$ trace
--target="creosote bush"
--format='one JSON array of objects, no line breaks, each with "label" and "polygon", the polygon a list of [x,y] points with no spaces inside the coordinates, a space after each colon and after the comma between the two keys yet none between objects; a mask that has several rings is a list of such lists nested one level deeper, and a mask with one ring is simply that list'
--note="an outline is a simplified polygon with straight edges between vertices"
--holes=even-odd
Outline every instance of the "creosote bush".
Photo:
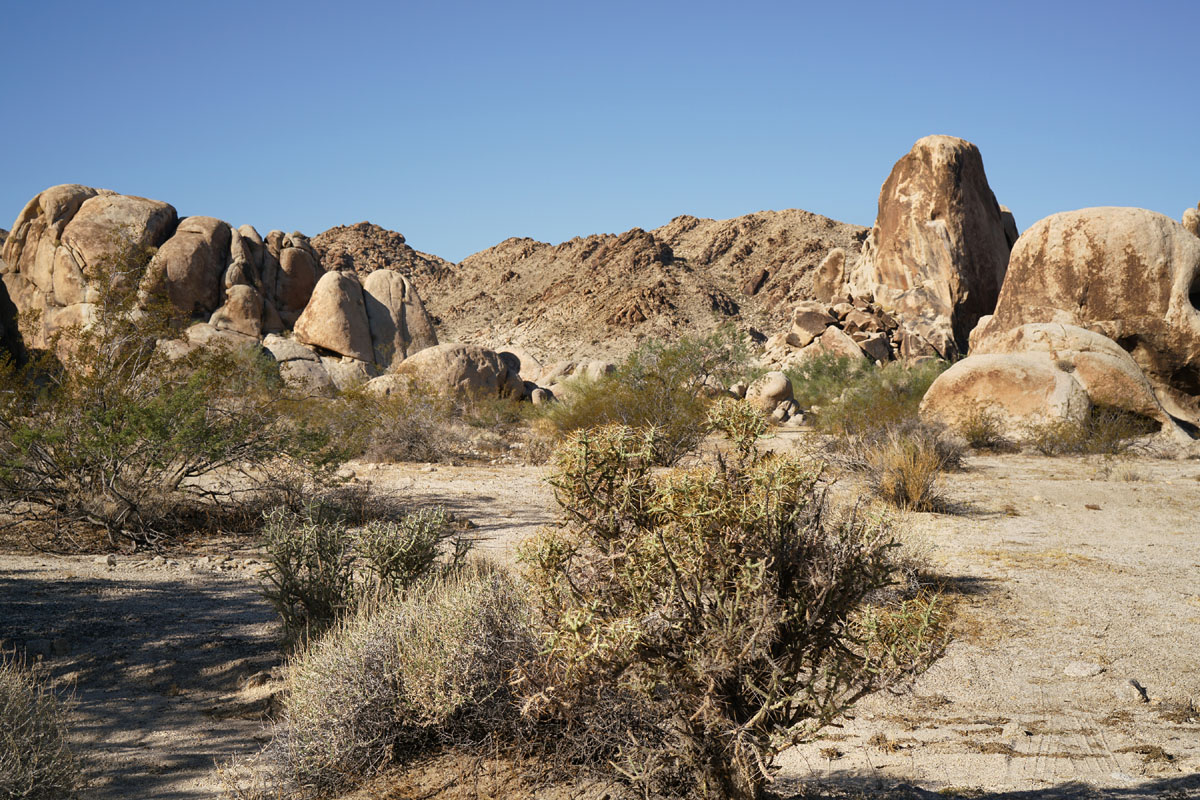
[{"label": "creosote bush", "polygon": [[943,361],[926,361],[911,366],[898,361],[877,367],[862,359],[823,355],[797,368],[787,371],[798,404],[806,408],[819,407],[813,415],[815,427],[822,432],[838,436],[857,435],[907,422],[917,417],[920,403],[931,384],[949,365]]},{"label": "creosote bush", "polygon": [[179,533],[224,520],[248,524],[261,512],[242,513],[257,491],[274,481],[275,470],[282,465],[302,467],[316,476],[340,456],[324,436],[284,412],[288,399],[271,359],[252,350],[203,347],[177,357],[168,342],[181,322],[165,299],[140,291],[150,253],[127,243],[117,248],[117,254],[90,269],[89,284],[102,290],[89,324],[63,327],[52,338],[49,348],[22,365],[9,364],[0,369],[0,512],[32,529],[50,530],[76,544],[75,534],[98,530],[106,534],[109,544],[155,545]]},{"label": "creosote bush", "polygon": [[67,746],[63,707],[35,670],[27,669],[12,661],[0,661],[0,798],[15,800],[56,800],[73,795],[80,782],[79,762]]},{"label": "creosote bush", "polygon": [[231,769],[227,789],[235,796],[250,798],[313,798],[333,796],[371,777],[384,765],[404,761],[440,746],[468,745],[510,725],[517,718],[509,687],[509,673],[535,650],[527,604],[518,585],[507,572],[484,561],[470,560],[456,569],[430,574],[400,593],[344,617],[322,638],[314,640],[292,661],[280,724],[270,745],[258,756],[255,776],[241,785]]},{"label": "creosote bush", "polygon": [[452,528],[449,516],[443,509],[421,510],[401,515],[398,519],[366,519],[361,526],[353,529],[344,515],[327,507],[312,505],[298,513],[281,507],[267,513],[262,532],[266,553],[263,594],[282,618],[286,643],[297,645],[320,636],[343,616],[362,606],[395,597],[415,582],[434,571],[439,562],[455,569],[467,555],[472,542]]},{"label": "creosote bush", "polygon": [[1157,432],[1161,427],[1157,421],[1119,409],[1103,406],[1094,406],[1082,420],[1063,420],[1028,426],[1025,432],[1026,443],[1038,452],[1047,456],[1070,455],[1122,455],[1138,449],[1140,438]]},{"label": "creosote bush", "polygon": [[704,336],[688,336],[669,344],[657,341],[644,342],[613,372],[593,381],[576,378],[564,402],[547,405],[546,415],[560,431],[569,432],[610,424],[618,424],[641,429],[655,428],[653,460],[660,465],[674,465],[683,456],[694,450],[708,432],[706,421],[713,387],[729,385],[749,371],[749,349],[743,335],[729,325]]},{"label": "creosote bush", "polygon": [[[875,606],[869,601],[894,582],[893,540],[887,528],[855,516],[834,522],[826,512],[821,471],[797,458],[759,454],[744,440],[735,443],[736,454],[707,467],[655,474],[655,432],[613,425],[572,435],[557,456],[553,483],[564,516],[561,527],[542,531],[521,552],[541,620],[542,647],[536,659],[517,666],[526,715],[561,728],[563,738],[588,737],[625,779],[652,793],[712,799],[761,797],[777,752],[809,738],[861,696],[897,684],[929,666],[946,642],[938,597],[926,596]],[[724,424],[752,438],[754,425]]]}]

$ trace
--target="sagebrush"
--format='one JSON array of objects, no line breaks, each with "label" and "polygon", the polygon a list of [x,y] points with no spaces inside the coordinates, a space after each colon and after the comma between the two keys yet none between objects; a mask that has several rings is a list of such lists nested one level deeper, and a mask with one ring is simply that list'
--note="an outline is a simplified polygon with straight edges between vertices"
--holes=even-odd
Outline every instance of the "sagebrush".
[{"label": "sagebrush", "polygon": [[514,724],[518,719],[509,684],[510,672],[536,649],[527,603],[518,584],[504,570],[481,560],[470,560],[458,569],[431,574],[400,594],[358,610],[308,646],[292,662],[280,720],[271,744],[255,759],[249,774],[227,769],[227,791],[242,798],[315,798],[332,796],[367,780],[387,764],[406,761],[440,746],[468,746]]},{"label": "sagebrush", "polygon": [[0,797],[9,800],[57,800],[72,796],[81,783],[80,763],[68,747],[64,707],[35,670],[26,668],[11,660],[0,659]]}]

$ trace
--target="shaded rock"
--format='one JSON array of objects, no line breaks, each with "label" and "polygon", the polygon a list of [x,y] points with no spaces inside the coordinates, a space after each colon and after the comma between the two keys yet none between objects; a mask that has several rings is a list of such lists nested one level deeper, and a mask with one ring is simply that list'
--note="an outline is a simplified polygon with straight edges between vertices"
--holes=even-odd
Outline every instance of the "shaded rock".
[{"label": "shaded rock", "polygon": [[817,337],[822,335],[828,326],[834,325],[837,321],[827,310],[824,304],[816,302],[804,302],[797,305],[793,311],[788,340],[788,344],[794,347],[805,347]]},{"label": "shaded rock", "polygon": [[396,367],[395,372],[400,375],[411,375],[437,391],[454,394],[522,398],[525,392],[524,383],[494,351],[471,345],[448,343],[424,349],[407,358]]},{"label": "shaded rock", "polygon": [[369,274],[362,287],[375,364],[383,368],[437,342],[431,321],[410,281],[398,272],[387,270],[378,270]]},{"label": "shaded rock", "polygon": [[157,289],[163,290],[176,308],[187,314],[212,314],[220,304],[222,281],[230,256],[232,234],[229,224],[215,218],[199,216],[186,218],[180,222],[174,234],[158,249],[150,268],[156,275]]},{"label": "shaded rock", "polygon": [[353,358],[344,358],[321,356],[320,361],[330,379],[338,391],[343,391],[361,386],[379,375],[378,371],[372,364]]},{"label": "shaded rock", "polygon": [[773,371],[763,375],[750,384],[746,391],[745,400],[752,404],[764,413],[771,414],[779,404],[793,399],[793,388],[788,378],[783,372]]},{"label": "shaded rock", "polygon": [[524,348],[514,345],[505,345],[498,350],[501,357],[510,356],[515,360],[516,367],[522,380],[536,383],[546,369],[541,362]]},{"label": "shaded rock", "polygon": [[873,360],[881,362],[886,362],[892,359],[893,353],[888,336],[883,333],[878,333],[872,335],[861,342],[858,342],[858,346],[867,357]]},{"label": "shaded rock", "polygon": [[825,354],[856,359],[865,358],[864,350],[848,335],[838,327],[828,327],[825,332],[803,351],[804,357],[809,358]]},{"label": "shaded rock", "polygon": [[973,336],[980,339],[1030,323],[1059,323],[1087,328],[1115,341],[1141,367],[1167,412],[1193,425],[1200,425],[1200,240],[1177,222],[1156,212],[1134,208],[1094,208],[1051,215],[1028,228],[1014,247],[1007,278],[994,314]]},{"label": "shaded rock", "polygon": [[883,309],[907,321],[918,320],[943,330],[938,342],[932,342],[942,356],[951,357],[966,351],[968,335],[981,316],[992,312],[1004,280],[1015,222],[1008,226],[988,184],[979,150],[971,143],[950,136],[931,136],[920,139],[894,167],[881,189],[876,222],[863,246],[863,253],[851,273],[850,284],[853,295],[873,298]]},{"label": "shaded rock", "polygon": [[365,362],[373,362],[373,348],[362,288],[357,279],[344,273],[331,272],[323,275],[313,290],[309,301],[295,324],[294,335],[298,342],[320,348]]},{"label": "shaded rock", "polygon": [[298,247],[285,247],[279,249],[277,259],[279,265],[275,298],[280,317],[285,324],[295,324],[308,304],[320,276],[315,258],[308,250]]},{"label": "shaded rock", "polygon": [[817,269],[813,279],[813,298],[820,303],[829,304],[839,300],[846,294],[846,251],[841,248],[834,248],[828,254]]},{"label": "shaded rock", "polygon": [[208,322],[218,330],[227,330],[256,338],[262,337],[262,326],[261,322],[263,302],[257,290],[247,285],[239,284],[228,288],[225,304],[214,313]]}]

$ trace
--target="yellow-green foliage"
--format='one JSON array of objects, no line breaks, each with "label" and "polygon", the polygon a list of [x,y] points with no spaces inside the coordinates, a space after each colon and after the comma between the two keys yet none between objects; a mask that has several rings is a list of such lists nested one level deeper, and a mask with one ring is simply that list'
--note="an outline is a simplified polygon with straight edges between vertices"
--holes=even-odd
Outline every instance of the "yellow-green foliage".
[{"label": "yellow-green foliage", "polygon": [[16,800],[52,800],[72,796],[81,781],[79,763],[67,746],[64,715],[62,706],[36,673],[13,662],[0,660],[0,798]]},{"label": "yellow-green foliage", "polygon": [[749,352],[744,337],[732,327],[724,327],[704,337],[684,337],[670,344],[650,340],[640,346],[614,371],[597,380],[575,379],[562,402],[549,405],[545,413],[560,431],[569,432],[610,424],[620,424],[635,428],[656,429],[654,461],[662,465],[670,465],[695,448],[708,432],[705,422],[714,384],[727,386],[748,371]]},{"label": "yellow-green foliage", "polygon": [[788,372],[797,401],[803,408],[820,407],[813,415],[815,426],[821,431],[835,435],[860,434],[873,429],[885,428],[916,417],[920,402],[931,384],[949,365],[942,361],[928,361],[912,366],[893,361],[879,368],[863,360],[824,355]]},{"label": "yellow-green foliage", "polygon": [[[749,446],[714,466],[654,473],[654,433],[611,425],[572,436],[557,455],[553,483],[564,515],[560,527],[544,530],[520,554],[543,617],[541,658],[520,667],[527,713],[608,742],[618,771],[647,791],[706,798],[751,798],[762,792],[774,754],[793,743],[810,737],[862,695],[891,685],[924,668],[938,655],[944,641],[935,598],[920,598],[873,609],[869,599],[894,580],[890,532],[857,518],[834,522],[825,514],[820,470],[793,457],[760,456]],[[741,426],[739,443],[756,434],[753,426]]]}]

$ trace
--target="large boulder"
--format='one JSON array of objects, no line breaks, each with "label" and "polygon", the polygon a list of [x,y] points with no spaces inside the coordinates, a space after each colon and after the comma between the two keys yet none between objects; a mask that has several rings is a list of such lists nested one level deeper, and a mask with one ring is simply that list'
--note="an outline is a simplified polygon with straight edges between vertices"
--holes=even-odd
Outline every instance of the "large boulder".
[{"label": "large boulder", "polygon": [[214,313],[208,322],[218,330],[228,330],[256,338],[262,338],[262,317],[263,301],[258,291],[252,286],[240,284],[229,287],[224,305]]},{"label": "large boulder", "polygon": [[773,371],[763,375],[750,384],[746,391],[745,400],[764,413],[772,413],[779,404],[793,400],[793,388],[790,381],[783,372]]},{"label": "large boulder", "polygon": [[877,218],[850,277],[850,289],[855,296],[871,298],[885,310],[911,323],[920,319],[934,334],[930,343],[947,359],[966,351],[968,335],[981,316],[992,312],[1004,280],[1011,243],[1011,214],[1007,221],[989,186],[978,147],[962,139],[941,135],[922,138],[896,163],[880,191]]},{"label": "large boulder", "polygon": [[1182,216],[1182,223],[1185,229],[1196,236],[1200,236],[1200,203],[1196,208],[1190,208],[1186,210]]},{"label": "large boulder", "polygon": [[182,219],[174,235],[163,244],[155,255],[150,268],[173,305],[185,314],[210,314],[220,306],[223,277],[231,256],[232,231],[229,224],[212,217],[199,216]]},{"label": "large boulder", "polygon": [[376,270],[368,275],[363,284],[363,292],[375,364],[384,369],[418,351],[438,344],[432,322],[411,282],[400,273],[390,270]]},{"label": "large boulder", "polygon": [[311,298],[296,321],[294,332],[297,342],[320,348],[364,362],[374,361],[372,342],[362,288],[356,277],[343,273],[331,272],[322,276],[312,291]]},{"label": "large boulder", "polygon": [[263,347],[277,362],[282,380],[291,388],[314,395],[330,395],[336,390],[335,384],[322,361],[315,351],[291,339],[274,334],[268,334],[263,340]]},{"label": "large boulder", "polygon": [[1200,239],[1187,232],[1180,223],[1156,212],[1134,208],[1092,208],[1052,215],[1031,226],[1014,246],[1007,279],[994,312],[971,336],[978,343],[1030,323],[1057,323],[1085,328],[1107,337],[1132,356],[1154,388],[1157,398],[1170,415],[1200,427]]},{"label": "large boulder", "polygon": [[921,413],[950,425],[959,426],[979,411],[986,410],[995,416],[1009,438],[1020,438],[1028,426],[1059,420],[1080,421],[1094,406],[1115,409],[1153,420],[1166,437],[1183,443],[1190,439],[1163,407],[1142,370],[1120,346],[1101,334],[1077,326],[1052,323],[1036,323],[974,339],[972,354],[939,376],[922,400]]},{"label": "large boulder", "polygon": [[3,278],[9,297],[19,312],[37,312],[41,322],[30,333],[29,347],[43,348],[58,330],[85,316],[79,309],[95,303],[100,297],[91,282],[100,272],[111,273],[110,278],[140,279],[140,275],[127,275],[133,251],[160,247],[173,233],[177,220],[175,209],[166,203],[72,184],[52,187],[38,194],[23,208],[3,246]]},{"label": "large boulder", "polygon": [[524,398],[525,386],[520,377],[498,353],[474,345],[447,343],[424,349],[407,358],[394,369],[397,374],[412,376],[437,391],[448,394]]},{"label": "large boulder", "polygon": [[[308,303],[322,272],[318,261],[307,239],[295,233],[288,235],[278,231],[268,233],[267,248],[271,262],[263,269],[266,274],[276,271],[274,298],[280,317],[285,325],[294,325]],[[272,269],[277,262],[277,271]]]}]

